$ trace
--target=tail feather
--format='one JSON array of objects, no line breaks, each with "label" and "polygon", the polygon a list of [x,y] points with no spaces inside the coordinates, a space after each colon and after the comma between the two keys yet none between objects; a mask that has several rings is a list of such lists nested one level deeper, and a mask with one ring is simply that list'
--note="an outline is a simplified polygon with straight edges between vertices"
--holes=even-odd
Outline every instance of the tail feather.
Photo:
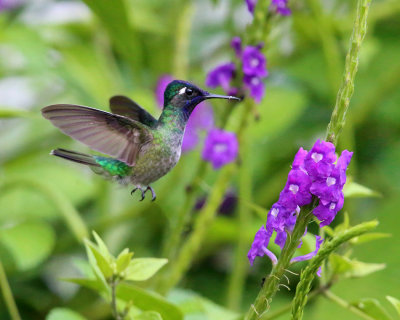
[{"label": "tail feather", "polygon": [[58,149],[52,150],[50,154],[53,155],[72,161],[83,164],[93,166],[100,167],[100,166],[91,155],[89,155],[77,152],[59,148]]}]

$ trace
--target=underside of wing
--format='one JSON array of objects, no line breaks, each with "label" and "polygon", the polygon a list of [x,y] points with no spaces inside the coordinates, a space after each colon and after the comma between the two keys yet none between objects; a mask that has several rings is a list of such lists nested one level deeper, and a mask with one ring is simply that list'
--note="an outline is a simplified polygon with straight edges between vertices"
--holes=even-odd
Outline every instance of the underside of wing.
[{"label": "underside of wing", "polygon": [[138,154],[142,145],[152,141],[153,137],[149,127],[143,124],[119,115],[109,113],[104,111],[83,106],[64,104],[46,106],[42,109],[42,113],[45,118],[49,120],[64,133],[77,140],[85,144],[91,148],[102,153],[107,154],[131,166],[135,165]]},{"label": "underside of wing", "polygon": [[149,113],[141,107],[138,104],[127,97],[118,95],[119,96],[114,96],[110,99],[109,104],[110,102],[110,108],[113,113],[121,115],[140,122],[150,127],[154,127],[157,123],[157,120]]}]

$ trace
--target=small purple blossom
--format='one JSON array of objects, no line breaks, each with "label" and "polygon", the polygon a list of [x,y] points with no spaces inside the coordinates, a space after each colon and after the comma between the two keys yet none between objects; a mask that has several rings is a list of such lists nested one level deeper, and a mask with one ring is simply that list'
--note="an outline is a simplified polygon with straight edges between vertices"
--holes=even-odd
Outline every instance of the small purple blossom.
[{"label": "small purple blossom", "polygon": [[170,75],[167,74],[163,75],[158,79],[155,91],[155,95],[157,103],[159,107],[163,107],[164,105],[164,92],[168,84],[174,80],[174,78]]},{"label": "small purple blossom", "polygon": [[253,265],[254,261],[257,256],[262,256],[267,255],[271,260],[273,265],[277,264],[277,259],[275,255],[269,250],[267,248],[272,233],[267,231],[263,225],[257,232],[255,235],[255,237],[251,247],[248,253],[248,258],[250,262],[251,265]]},{"label": "small purple blossom", "polygon": [[335,147],[332,143],[328,142],[322,141],[318,139],[310,151],[307,155],[304,161],[304,168],[312,178],[317,179],[315,178],[328,177],[333,169],[333,164],[336,160]]},{"label": "small purple blossom", "polygon": [[287,16],[291,14],[291,10],[288,7],[288,0],[272,0],[271,5],[272,8],[276,10],[276,12],[283,16]]},{"label": "small purple blossom", "polygon": [[260,78],[266,77],[268,74],[266,67],[266,60],[259,47],[251,46],[247,46],[243,51],[242,57],[243,67],[243,71],[245,75],[252,76],[256,76]]},{"label": "small purple blossom", "polygon": [[314,209],[313,214],[314,214],[316,218],[320,220],[320,227],[322,227],[330,224],[334,219],[337,213],[342,209],[344,201],[344,197],[342,192],[338,195],[338,199],[337,199],[333,201],[328,201],[321,199],[320,200],[319,205]]},{"label": "small purple blossom", "polygon": [[310,192],[310,187],[312,182],[308,174],[298,169],[294,169],[289,172],[287,183],[281,193],[280,192],[279,202],[283,204],[289,208],[295,208],[298,206],[303,206],[308,204],[312,201],[312,196]]},{"label": "small purple blossom", "polygon": [[249,11],[249,12],[253,14],[254,12],[255,7],[257,3],[257,0],[246,0],[247,7]]},{"label": "small purple blossom", "polygon": [[226,131],[219,129],[211,129],[206,138],[202,155],[203,159],[212,163],[214,169],[218,169],[224,165],[233,161],[236,159],[238,152],[238,142],[235,134],[231,132]]},{"label": "small purple blossom", "polygon": [[218,66],[212,70],[207,74],[206,83],[206,85],[212,88],[217,88],[215,87],[221,86],[227,94],[228,93],[232,90],[231,89],[230,83],[234,76],[235,72],[235,64],[231,62],[230,62]]},{"label": "small purple blossom", "polygon": [[237,57],[241,57],[242,53],[242,43],[240,37],[235,36],[231,41],[231,46],[234,50],[236,54]]},{"label": "small purple blossom", "polygon": [[260,103],[265,93],[265,87],[263,81],[259,77],[255,76],[251,76],[245,75],[243,80],[246,87],[250,92],[250,96],[258,103]]},{"label": "small purple blossom", "polygon": [[316,239],[316,246],[315,250],[305,255],[300,256],[296,257],[291,260],[291,263],[308,260],[314,257],[318,252],[320,248],[320,247],[324,240],[319,236],[317,234]]}]

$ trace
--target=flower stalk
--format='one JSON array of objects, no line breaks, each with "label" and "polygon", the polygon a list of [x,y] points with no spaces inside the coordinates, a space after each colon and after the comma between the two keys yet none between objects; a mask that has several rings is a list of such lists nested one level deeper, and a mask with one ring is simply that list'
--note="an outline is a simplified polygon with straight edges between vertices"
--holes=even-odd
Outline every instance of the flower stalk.
[{"label": "flower stalk", "polygon": [[5,271],[1,262],[0,260],[0,286],[3,296],[5,304],[9,312],[10,316],[12,320],[21,320],[21,318],[13,296],[6,275]]}]

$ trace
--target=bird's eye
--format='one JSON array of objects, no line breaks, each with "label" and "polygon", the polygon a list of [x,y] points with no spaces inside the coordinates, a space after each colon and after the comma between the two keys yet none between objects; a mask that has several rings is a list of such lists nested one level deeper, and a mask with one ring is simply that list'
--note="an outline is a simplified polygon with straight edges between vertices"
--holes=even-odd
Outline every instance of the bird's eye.
[{"label": "bird's eye", "polygon": [[189,88],[188,89],[187,87],[185,92],[187,96],[191,96],[193,94],[193,90]]}]

